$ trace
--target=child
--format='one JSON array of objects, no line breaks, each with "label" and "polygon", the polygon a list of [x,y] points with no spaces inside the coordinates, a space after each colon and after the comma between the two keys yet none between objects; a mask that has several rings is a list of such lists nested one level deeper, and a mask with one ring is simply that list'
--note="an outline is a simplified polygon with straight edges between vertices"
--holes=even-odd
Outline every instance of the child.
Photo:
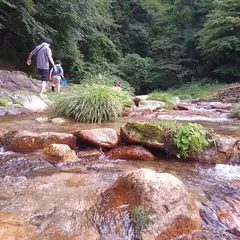
[{"label": "child", "polygon": [[121,89],[121,80],[119,78],[115,83],[114,87],[117,88]]},{"label": "child", "polygon": [[64,77],[64,72],[62,67],[61,66],[61,62],[60,60],[56,60],[55,64],[56,64],[57,71],[54,70],[54,68],[51,69],[50,74],[50,80],[54,81],[53,82],[52,89],[52,91],[55,91],[55,85],[57,88],[57,92],[60,93],[60,85],[61,77]]}]

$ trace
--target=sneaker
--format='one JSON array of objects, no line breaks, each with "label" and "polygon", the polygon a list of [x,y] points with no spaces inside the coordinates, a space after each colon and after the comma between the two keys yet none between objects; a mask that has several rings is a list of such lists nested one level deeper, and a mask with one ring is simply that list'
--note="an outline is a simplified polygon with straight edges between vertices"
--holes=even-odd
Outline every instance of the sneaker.
[{"label": "sneaker", "polygon": [[53,85],[52,87],[52,91],[55,91],[55,87]]}]

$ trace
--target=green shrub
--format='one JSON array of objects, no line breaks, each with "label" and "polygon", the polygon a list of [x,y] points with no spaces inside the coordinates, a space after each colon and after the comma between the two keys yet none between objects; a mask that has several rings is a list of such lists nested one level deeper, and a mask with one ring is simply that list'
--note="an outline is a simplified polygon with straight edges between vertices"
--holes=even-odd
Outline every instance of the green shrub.
[{"label": "green shrub", "polygon": [[7,107],[5,106],[9,105],[9,102],[6,100],[0,97],[0,106]]},{"label": "green shrub", "polygon": [[198,124],[194,123],[180,123],[180,126],[175,131],[173,142],[177,150],[177,157],[187,157],[191,154],[199,154],[203,149],[205,147],[209,144],[209,140],[208,140],[206,132],[202,126]]},{"label": "green shrub", "polygon": [[51,111],[54,116],[58,116],[63,117],[75,119],[77,121],[82,122],[97,123],[111,121],[115,121],[117,117],[121,114],[123,107],[122,103],[119,100],[114,94],[115,92],[113,87],[102,85],[93,84],[91,85],[81,85],[73,87],[71,91],[60,96],[60,98],[56,101],[52,107]]},{"label": "green shrub", "polygon": [[233,107],[229,113],[228,116],[230,118],[234,118],[232,119],[236,118],[240,120],[240,105],[236,105],[238,106]]},{"label": "green shrub", "polygon": [[132,209],[130,213],[130,219],[132,226],[133,224],[135,238],[138,239],[141,237],[140,235],[143,230],[149,225],[153,223],[154,223],[153,214],[150,210],[145,208],[142,206],[137,206]]}]

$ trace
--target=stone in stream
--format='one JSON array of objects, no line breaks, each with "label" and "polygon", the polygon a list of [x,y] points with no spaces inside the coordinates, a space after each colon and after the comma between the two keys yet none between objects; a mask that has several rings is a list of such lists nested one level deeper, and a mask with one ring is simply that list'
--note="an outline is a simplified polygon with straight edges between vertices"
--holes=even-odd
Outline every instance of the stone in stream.
[{"label": "stone in stream", "polygon": [[14,215],[10,213],[2,212],[0,212],[0,239],[3,240],[38,240],[43,238],[37,234],[34,230],[33,227],[24,223],[23,219]]},{"label": "stone in stream", "polygon": [[110,128],[100,128],[98,129],[88,129],[84,130],[76,131],[73,133],[76,137],[78,142],[81,143],[86,143],[95,146],[99,147],[112,148],[116,146],[120,143],[120,138],[115,130]]},{"label": "stone in stream", "polygon": [[49,132],[41,133],[27,131],[23,131],[19,130],[21,131],[15,131],[7,132],[4,136],[2,141],[4,148],[4,149],[19,152],[31,151],[33,150],[42,149],[51,144],[66,144],[73,149],[76,145],[76,139],[74,135],[73,134]]},{"label": "stone in stream", "polygon": [[155,160],[155,158],[153,154],[143,147],[141,146],[132,145],[130,146],[119,146],[112,149],[106,153],[106,156],[110,156],[111,158],[118,159],[135,160],[139,160],[150,161]]},{"label": "stone in stream", "polygon": [[8,131],[6,129],[2,128],[0,128],[0,142],[2,141],[4,134]]},{"label": "stone in stream", "polygon": [[120,134],[123,139],[128,143],[133,144],[142,144],[151,147],[163,149],[164,145],[164,143],[160,142],[160,138],[161,130],[156,124],[152,123],[151,123],[130,122],[122,125],[120,130]]},{"label": "stone in stream", "polygon": [[118,178],[113,185],[112,188],[115,193],[120,195],[124,194],[128,203],[134,206],[141,206],[151,211],[153,215],[153,222],[151,223],[142,231],[141,236],[143,240],[167,240],[179,237],[184,234],[190,234],[192,231],[200,229],[200,217],[198,208],[192,196],[187,191],[181,181],[172,175],[167,173],[157,173],[149,169],[138,169],[140,170],[135,170],[125,173]]},{"label": "stone in stream", "polygon": [[90,160],[88,159],[94,160],[99,159],[103,156],[104,156],[103,152],[99,151],[101,150],[95,149],[89,149],[91,150],[81,151],[79,152],[78,155],[79,158],[87,159]]},{"label": "stone in stream", "polygon": [[[222,164],[226,163],[230,163],[231,161],[235,161],[239,158],[240,154],[240,150],[238,146],[240,140],[228,136],[216,135],[218,134],[213,134],[211,143],[205,148],[203,150],[200,154],[196,155],[191,154],[187,159],[191,161],[201,162],[206,163],[214,163],[214,164],[218,163]],[[235,154],[236,156],[233,155]]]},{"label": "stone in stream", "polygon": [[77,157],[75,153],[68,145],[64,144],[51,144],[43,149],[43,156],[50,162],[54,164],[62,162],[71,161],[73,161],[77,160]]}]

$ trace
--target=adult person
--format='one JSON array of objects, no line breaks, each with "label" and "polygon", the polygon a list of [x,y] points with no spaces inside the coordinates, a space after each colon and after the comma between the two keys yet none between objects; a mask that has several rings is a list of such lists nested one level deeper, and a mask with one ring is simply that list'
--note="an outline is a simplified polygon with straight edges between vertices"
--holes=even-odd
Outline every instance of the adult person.
[{"label": "adult person", "polygon": [[49,73],[49,62],[52,64],[56,72],[57,70],[56,66],[52,57],[52,52],[50,48],[52,41],[51,39],[45,38],[43,43],[37,46],[29,55],[27,60],[27,64],[30,65],[31,65],[31,60],[33,55],[35,55],[37,58],[37,67],[41,75],[41,78],[42,82],[41,87],[40,96],[43,96],[43,92],[45,91],[48,79]]}]

